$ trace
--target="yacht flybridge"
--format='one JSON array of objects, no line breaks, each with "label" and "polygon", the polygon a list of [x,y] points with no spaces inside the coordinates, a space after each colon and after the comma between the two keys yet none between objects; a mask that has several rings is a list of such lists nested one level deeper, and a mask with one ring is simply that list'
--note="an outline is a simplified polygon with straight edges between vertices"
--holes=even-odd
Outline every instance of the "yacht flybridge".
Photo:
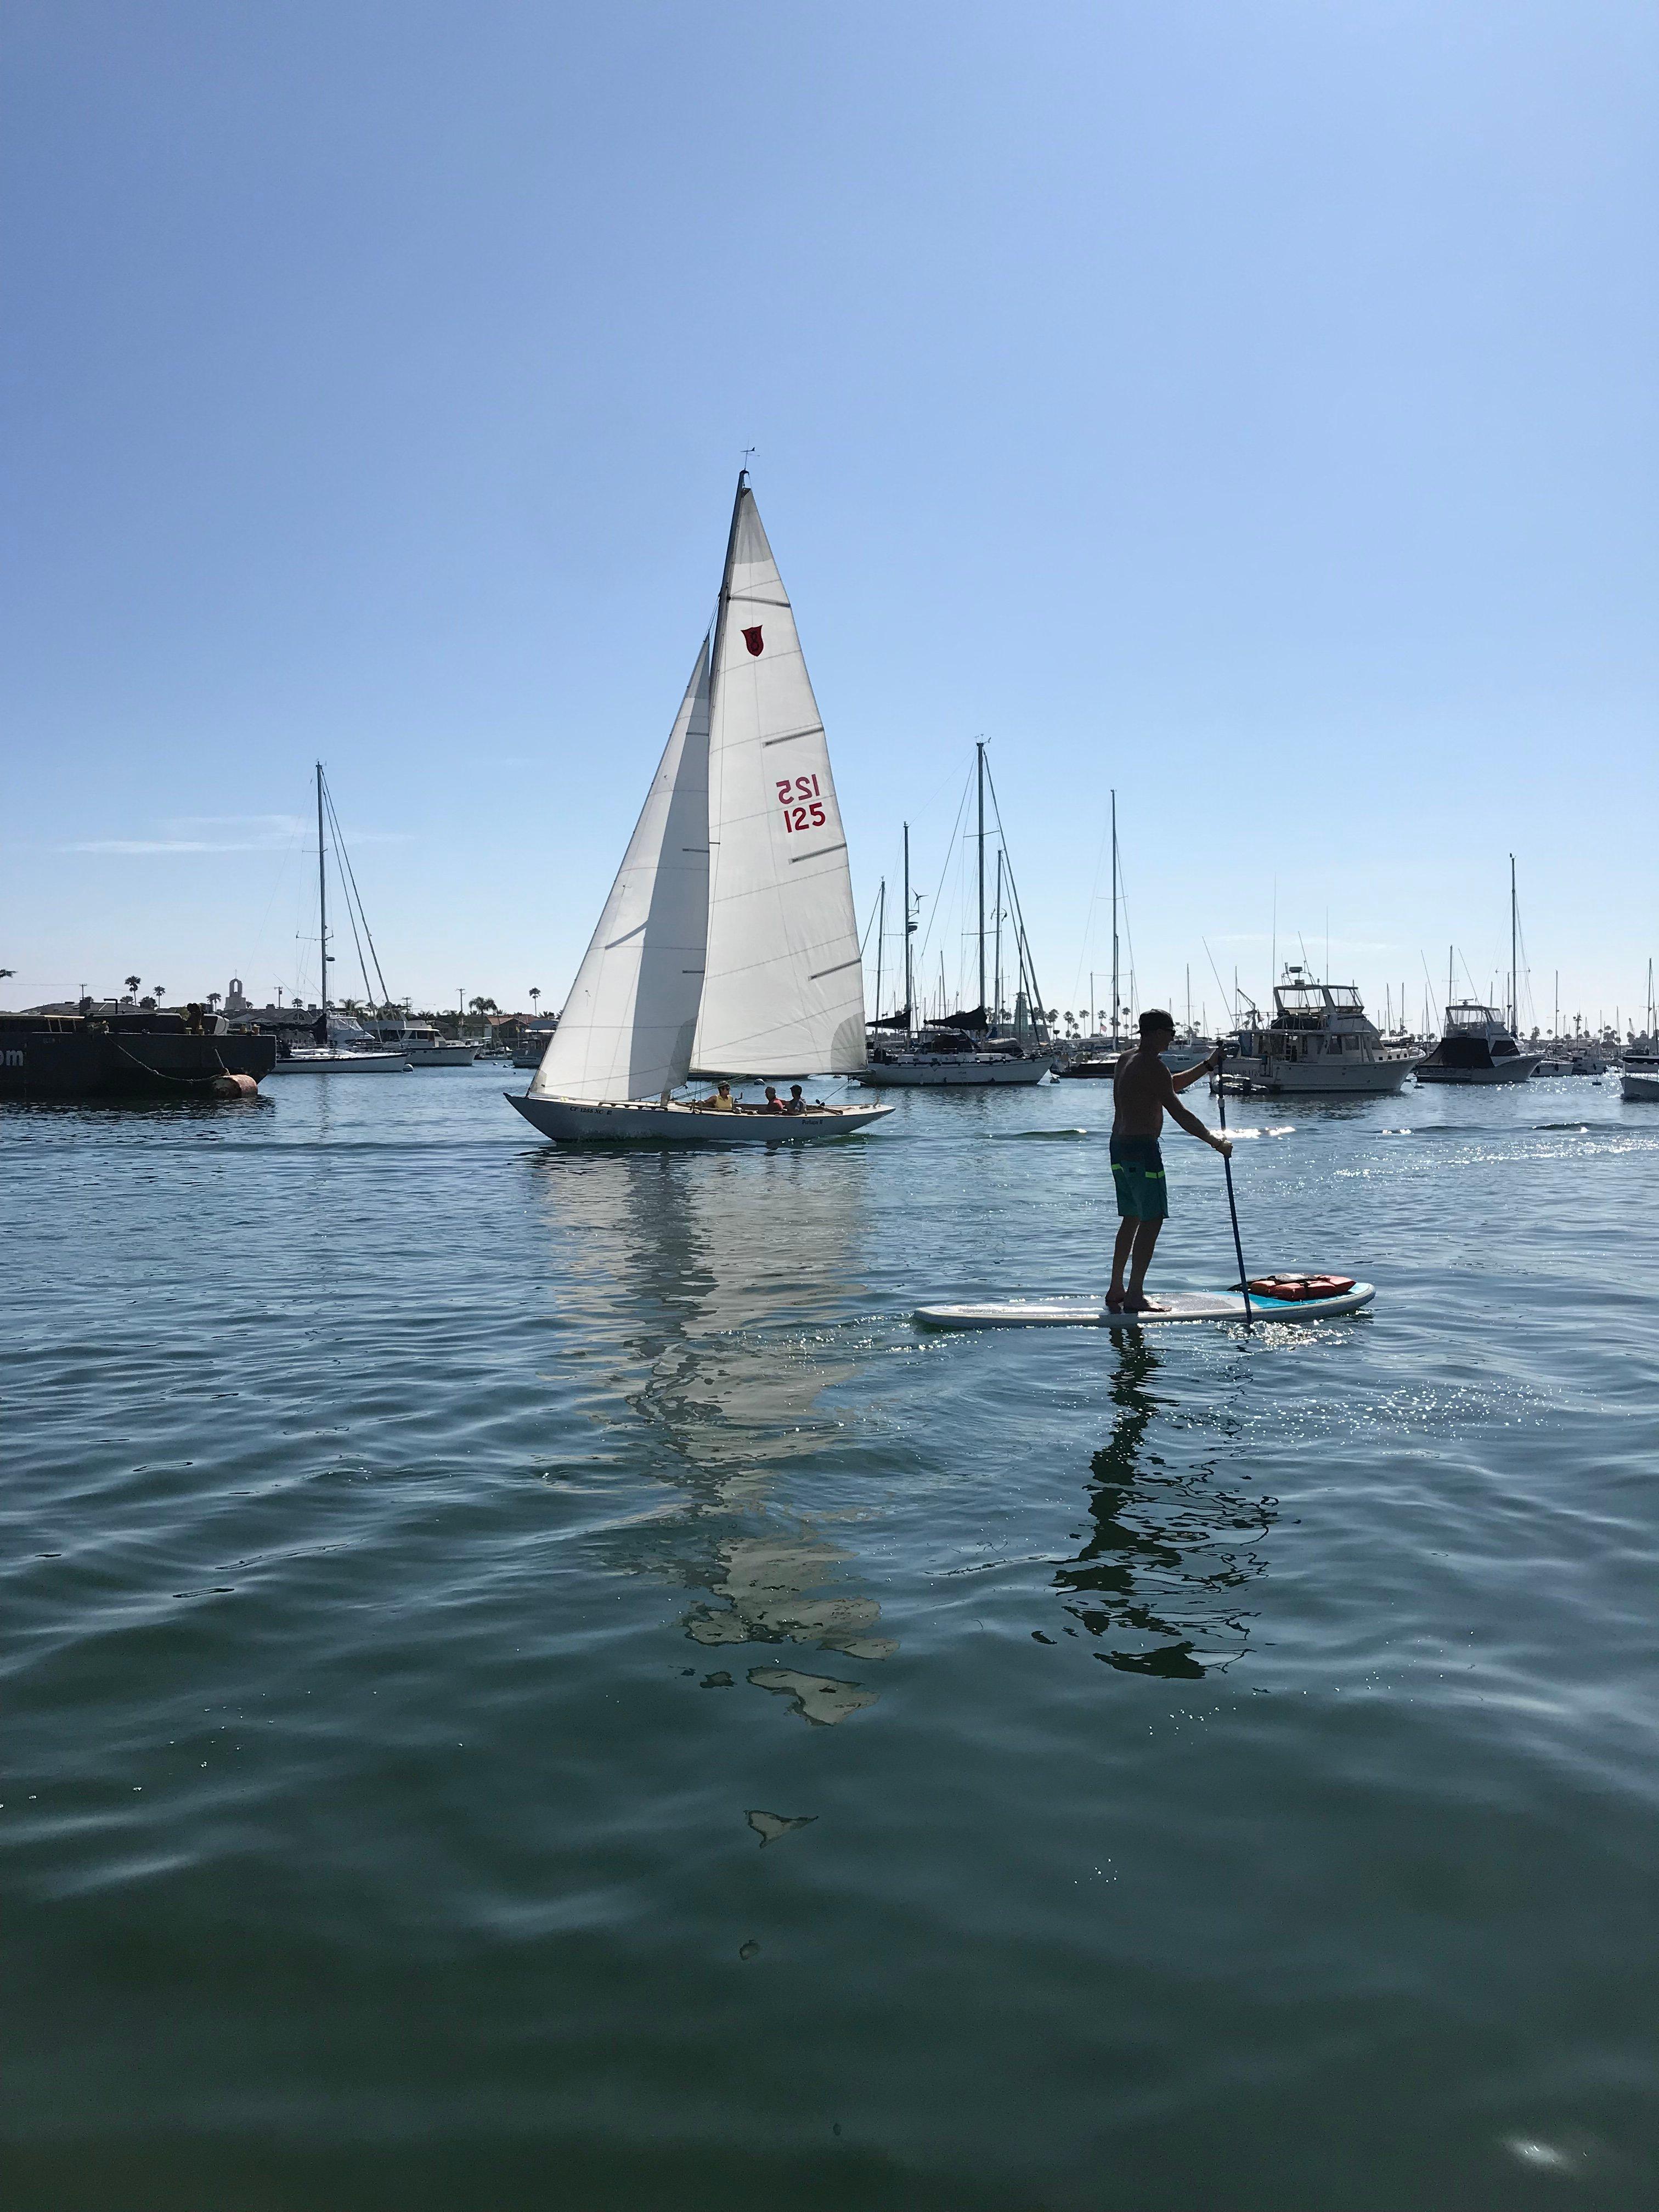
[{"label": "yacht flybridge", "polygon": [[1275,1012],[1272,1022],[1243,1028],[1226,1044],[1225,1076],[1229,1087],[1279,1094],[1366,1096],[1397,1094],[1419,1063],[1416,1055],[1388,1047],[1366,1015],[1357,988],[1314,980],[1301,963],[1287,963],[1282,982],[1274,988]]},{"label": "yacht flybridge", "polygon": [[862,1129],[893,1109],[813,1103],[792,1114],[673,1096],[690,1077],[784,1079],[857,1073],[866,1066],[864,988],[847,851],[824,736],[787,599],[744,471],[739,477],[712,640],[705,639],[636,827],[552,1037],[527,1092],[509,1101],[540,1133],[556,1140],[799,1143]]}]

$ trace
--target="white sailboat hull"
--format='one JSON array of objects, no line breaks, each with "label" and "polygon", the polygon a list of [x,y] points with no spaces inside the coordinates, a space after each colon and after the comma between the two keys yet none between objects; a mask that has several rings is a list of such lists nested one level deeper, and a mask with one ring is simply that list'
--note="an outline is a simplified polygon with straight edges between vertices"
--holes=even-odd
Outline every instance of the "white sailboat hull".
[{"label": "white sailboat hull", "polygon": [[313,1073],[388,1074],[409,1072],[409,1062],[401,1052],[355,1052],[319,1048],[314,1050],[296,1050],[286,1057],[279,1057],[272,1071],[274,1074]]},{"label": "white sailboat hull", "polygon": [[644,1142],[656,1144],[801,1144],[854,1133],[894,1111],[890,1106],[812,1107],[801,1115],[703,1110],[693,1107],[645,1102],[592,1103],[507,1092],[508,1102],[541,1133],[556,1142]]},{"label": "white sailboat hull", "polygon": [[1625,1101],[1633,1103],[1659,1103],[1659,1070],[1638,1071],[1626,1067],[1621,1071],[1621,1096]]}]

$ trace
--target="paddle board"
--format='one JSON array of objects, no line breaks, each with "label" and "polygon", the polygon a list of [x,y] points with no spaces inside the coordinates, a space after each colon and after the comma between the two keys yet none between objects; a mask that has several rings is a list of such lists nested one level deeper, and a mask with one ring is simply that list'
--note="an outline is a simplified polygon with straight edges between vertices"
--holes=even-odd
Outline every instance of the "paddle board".
[{"label": "paddle board", "polygon": [[[925,1305],[915,1310],[916,1322],[933,1328],[964,1329],[1015,1327],[1103,1327],[1111,1328],[1204,1322],[1243,1322],[1245,1318],[1244,1298],[1237,1293],[1173,1292],[1154,1295],[1153,1310],[1134,1314],[1109,1312],[1101,1299],[1061,1298]],[[1322,1299],[1291,1301],[1251,1296],[1250,1312],[1259,1321],[1310,1322],[1351,1314],[1370,1304],[1375,1296],[1374,1285],[1357,1282],[1349,1291]]]}]

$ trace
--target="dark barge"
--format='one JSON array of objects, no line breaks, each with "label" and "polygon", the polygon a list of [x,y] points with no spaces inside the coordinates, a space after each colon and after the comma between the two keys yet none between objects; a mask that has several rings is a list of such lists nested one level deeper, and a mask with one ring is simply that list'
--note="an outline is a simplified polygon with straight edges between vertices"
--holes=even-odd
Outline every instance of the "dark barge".
[{"label": "dark barge", "polygon": [[199,1016],[126,1010],[103,1014],[0,1013],[0,1099],[180,1098],[246,1096],[276,1065],[276,1038],[214,1029]]}]

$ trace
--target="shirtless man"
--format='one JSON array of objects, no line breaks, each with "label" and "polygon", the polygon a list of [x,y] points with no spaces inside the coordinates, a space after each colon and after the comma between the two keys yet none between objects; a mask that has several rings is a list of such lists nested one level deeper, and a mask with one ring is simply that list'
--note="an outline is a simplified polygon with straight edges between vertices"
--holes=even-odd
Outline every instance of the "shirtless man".
[{"label": "shirtless man", "polygon": [[1121,1218],[1106,1306],[1111,1312],[1140,1312],[1151,1309],[1143,1290],[1145,1279],[1167,1209],[1166,1184],[1158,1139],[1165,1109],[1182,1128],[1228,1158],[1231,1142],[1212,1133],[1201,1121],[1178,1103],[1177,1096],[1221,1064],[1221,1048],[1198,1066],[1173,1078],[1159,1056],[1173,1044],[1176,1029],[1170,1013],[1151,1008],[1139,1015],[1139,1046],[1121,1057],[1115,1078],[1115,1118],[1109,1155]]}]

